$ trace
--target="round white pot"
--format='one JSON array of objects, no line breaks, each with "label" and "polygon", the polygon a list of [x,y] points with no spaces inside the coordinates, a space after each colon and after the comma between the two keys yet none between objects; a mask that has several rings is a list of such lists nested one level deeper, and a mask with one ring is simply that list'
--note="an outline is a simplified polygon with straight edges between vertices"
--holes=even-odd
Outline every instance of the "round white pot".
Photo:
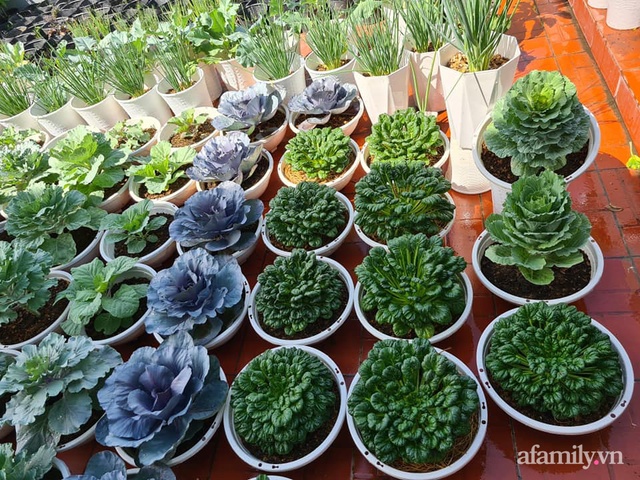
[{"label": "round white pot", "polygon": [[[261,155],[268,160],[268,169],[260,180],[250,188],[245,191],[245,199],[247,200],[260,198],[264,193],[268,187],[270,178],[274,168],[274,163],[272,155],[268,151],[263,149]],[[208,189],[205,182],[197,182],[197,191],[203,191]]]},{"label": "round white pot", "polygon": [[[268,480],[291,480],[287,477],[277,476],[272,475],[268,475]],[[258,477],[252,477],[252,478],[248,480],[258,480]]]},{"label": "round white pot", "polygon": [[[335,239],[323,246],[312,250],[316,255],[329,256],[333,253],[343,244],[351,230],[354,219],[354,209],[347,197],[339,192],[335,192],[337,197],[347,208],[348,214],[348,219],[344,229]],[[280,249],[270,242],[267,224],[266,221],[262,230],[262,238],[265,245],[269,250],[277,255],[286,257],[291,256],[292,252]]]},{"label": "round white pot", "polygon": [[[139,258],[138,262],[149,266],[153,268],[159,267],[168,259],[173,256],[176,250],[176,243],[170,238],[152,252]],[[109,230],[106,230],[103,235],[100,241],[100,255],[107,263],[115,259],[115,244],[107,241]],[[167,214],[173,216],[177,208],[174,204],[166,202],[155,202],[151,211],[151,217],[155,214]]]},{"label": "round white pot", "polygon": [[353,84],[355,83],[354,74],[356,63],[355,58],[348,51],[342,58],[350,60],[344,65],[335,69],[323,71],[319,71],[318,68],[323,63],[315,53],[312,52],[305,57],[305,68],[312,81],[330,76],[335,78],[342,84],[348,83]]},{"label": "round white pot", "polygon": [[126,112],[115,99],[114,95],[109,94],[101,101],[93,105],[88,105],[83,101],[76,97],[72,97],[71,101],[71,105],[74,111],[81,116],[88,125],[102,131],[106,131],[113,127],[118,121],[124,120],[129,118]]},{"label": "round white pot", "polygon": [[497,323],[503,318],[513,315],[519,308],[515,308],[504,313],[491,322],[481,335],[476,352],[476,361],[481,382],[489,395],[499,407],[512,418],[523,424],[536,430],[559,435],[583,435],[592,433],[607,427],[620,417],[631,402],[634,384],[633,368],[629,357],[623,346],[613,334],[601,324],[592,319],[591,324],[609,337],[612,346],[618,353],[623,376],[623,391],[610,412],[598,420],[584,425],[574,426],[561,426],[548,424],[531,418],[521,413],[506,402],[498,393],[493,386],[487,372],[485,357],[490,347],[490,341]]},{"label": "round white pot", "polygon": [[218,72],[215,64],[210,64],[200,63],[199,66],[202,70],[204,75],[205,81],[207,88],[208,94],[211,101],[215,100],[219,98],[222,92],[222,87]]},{"label": "round white pot", "polygon": [[128,95],[121,92],[115,92],[115,99],[131,118],[145,117],[147,116],[156,118],[162,125],[173,115],[168,105],[160,95],[155,87],[156,81],[153,75],[148,75],[145,80],[145,85],[150,89],[139,97],[132,98]]},{"label": "round white pot", "polygon": [[117,212],[121,210],[128,204],[131,197],[129,193],[131,183],[133,179],[129,178],[118,191],[102,201],[98,206],[103,209],[109,213],[113,213]]},{"label": "round white pot", "polygon": [[[441,158],[432,166],[435,168],[440,168],[446,176],[449,167],[450,159],[450,143],[448,137],[440,129],[440,136],[444,144],[444,152]],[[370,153],[368,143],[366,141],[359,154],[359,161],[363,169],[368,174],[371,170],[369,162]]]},{"label": "round white pot", "polygon": [[586,286],[574,294],[563,297],[551,299],[529,299],[513,295],[497,287],[489,281],[482,271],[480,265],[486,249],[495,242],[491,238],[488,231],[484,230],[479,236],[474,243],[472,251],[472,264],[474,272],[480,281],[490,292],[503,299],[513,304],[520,305],[527,303],[538,301],[543,301],[549,304],[566,303],[573,303],[582,298],[592,291],[598,283],[602,277],[604,268],[604,259],[602,251],[593,237],[590,237],[586,245],[580,249],[587,257],[591,265],[591,276],[590,280]]},{"label": "round white pot", "polygon": [[84,250],[80,252],[71,260],[67,263],[62,265],[54,266],[52,270],[62,270],[69,272],[73,268],[90,262],[99,255],[99,242],[104,232],[98,231],[95,238],[91,242]]},{"label": "round white pot", "polygon": [[608,0],[608,7],[606,17],[606,24],[613,29],[622,30],[631,30],[640,26],[640,4],[634,0]]},{"label": "round white pot", "polygon": [[[512,189],[512,184],[499,179],[490,173],[486,168],[481,158],[481,154],[484,142],[484,134],[487,128],[492,123],[491,112],[476,131],[473,140],[473,151],[472,149],[473,160],[477,168],[485,178],[489,181],[491,188],[491,193],[494,213],[500,213],[507,195]],[[595,160],[598,153],[601,141],[600,127],[595,117],[588,108],[584,107],[585,112],[588,114],[590,122],[588,138],[588,149],[587,156],[582,166],[570,175],[566,176],[564,180],[568,183],[575,179],[585,172]]]},{"label": "round white pot", "polygon": [[[340,128],[346,136],[350,136],[355,130],[364,112],[364,103],[360,98],[356,98],[359,103],[359,108],[357,114],[353,118],[353,119],[344,125],[343,124]],[[290,112],[289,127],[293,133],[297,135],[300,131],[295,125],[299,116],[302,115],[298,112]],[[322,128],[322,125],[319,125],[315,128]]]},{"label": "round white pot", "polygon": [[[351,138],[350,143],[353,159],[351,163],[336,179],[326,182],[319,182],[339,191],[347,186],[354,174],[358,166],[358,156],[360,152],[359,147],[355,141]],[[285,174],[283,166],[283,162],[286,161],[286,151],[278,164],[277,170],[279,178],[283,184],[289,187],[296,187],[297,183],[292,182]]]},{"label": "round white pot", "polygon": [[95,439],[95,431],[97,422],[92,425],[84,432],[66,443],[58,445],[56,448],[56,452],[62,452],[67,451],[85,444]]},{"label": "round white pot", "polygon": [[65,462],[60,459],[56,457],[53,460],[53,468],[57,469],[60,473],[61,474],[63,479],[64,479],[71,476],[71,472]]},{"label": "round white pot", "polygon": [[[467,274],[463,272],[459,275],[459,279],[463,286],[465,293],[465,308],[457,320],[445,330],[429,338],[430,343],[436,343],[450,337],[462,327],[471,313],[473,301],[473,292],[471,283]],[[369,322],[361,306],[361,300],[364,290],[361,283],[359,281],[355,287],[355,309],[357,317],[362,325],[371,335],[380,340],[396,339],[399,337],[390,336],[384,333],[379,330]]]},{"label": "round white pot", "polygon": [[[196,192],[196,182],[190,179],[185,185],[176,191],[165,196],[152,200],[154,202],[169,202],[179,207],[183,205],[186,200]],[[144,198],[139,195],[140,183],[134,182],[131,177],[129,185],[129,193],[131,197],[136,203],[144,200]]]},{"label": "round white pot", "polygon": [[85,125],[86,123],[82,117],[71,107],[71,99],[66,104],[57,110],[48,113],[41,107],[35,103],[30,107],[30,113],[37,121],[40,127],[51,135],[56,136],[60,135],[74,128],[79,125]]},{"label": "round white pot", "polygon": [[608,0],[588,0],[588,5],[591,7],[601,9],[606,9],[608,6]]},{"label": "round white pot", "polygon": [[227,60],[223,60],[216,64],[216,68],[220,77],[220,79],[226,91],[234,91],[243,90],[249,87],[255,83],[255,80],[253,76],[253,68],[244,68],[235,58]]},{"label": "round white pot", "polygon": [[[245,277],[243,275],[243,289],[244,291],[243,306],[241,311],[226,329],[220,332],[219,335],[207,343],[202,345],[209,350],[214,349],[227,343],[238,332],[242,325],[248,310],[250,301],[250,294],[251,292],[249,284]],[[162,343],[165,338],[161,335],[157,333],[152,334],[158,343]]]},{"label": "round white pot", "polygon": [[[144,322],[149,313],[148,309],[134,324],[122,332],[107,338],[100,340],[94,340],[94,343],[101,345],[105,345],[116,346],[130,342],[142,335],[145,331]],[[133,278],[138,278],[150,281],[157,273],[150,266],[138,263],[131,269],[118,276],[118,280],[122,281]]]},{"label": "round white pot", "polygon": [[5,127],[9,126],[13,126],[19,129],[28,129],[43,130],[39,123],[37,121],[31,114],[31,108],[29,108],[13,116],[8,117],[0,114],[0,124],[4,125]]},{"label": "round white pot", "polygon": [[184,111],[191,108],[200,107],[212,107],[212,102],[208,90],[204,74],[201,68],[198,68],[192,79],[195,83],[188,88],[182,91],[174,93],[168,93],[172,88],[166,80],[162,79],[155,87],[160,96],[163,98],[175,115],[179,115]]},{"label": "round white pot", "polygon": [[[211,424],[202,437],[201,440],[192,447],[183,453],[170,459],[165,463],[169,468],[185,462],[194,456],[205,447],[219,428],[223,420],[223,415],[226,405],[221,407],[219,411],[215,415]],[[116,447],[116,453],[127,463],[133,466],[136,466],[135,461],[127,451],[120,447]],[[227,378],[221,367],[220,370],[220,379],[227,382]],[[204,422],[208,422],[210,420],[204,420]]]},{"label": "round white pot", "polygon": [[273,80],[267,77],[266,73],[258,65],[255,69],[253,74],[255,82],[261,82],[266,83],[282,90],[284,90],[285,94],[283,100],[283,104],[287,105],[290,99],[295,95],[302,93],[306,86],[305,71],[303,59],[300,55],[297,55],[291,67],[292,71],[289,75],[283,78]]},{"label": "round white pot", "polygon": [[[1,440],[11,433],[15,428],[11,425],[7,423],[0,427],[0,440]],[[18,350],[12,349],[7,349],[3,347],[0,350],[0,355],[9,355],[15,357],[20,353]],[[4,403],[3,406],[4,408]]]},{"label": "round white pot", "polygon": [[158,142],[161,125],[160,121],[154,117],[147,116],[143,117],[132,118],[124,121],[126,126],[140,125],[142,129],[147,129],[152,128],[156,130],[156,132],[150,140],[146,143],[130,153],[130,157],[143,156],[148,156],[152,147]]},{"label": "round white pot", "polygon": [[[37,344],[51,332],[61,332],[60,326],[66,319],[70,309],[70,303],[67,306],[58,318],[50,325],[47,328],[31,338],[19,343],[6,345],[4,344],[0,344],[0,349],[15,350],[21,350],[23,346]],[[52,278],[60,279],[70,283],[72,279],[71,275],[65,271],[57,270],[52,270],[47,277]]]},{"label": "round white pot", "polygon": [[[364,444],[352,416],[347,412],[347,425],[352,438],[357,448],[367,461],[383,473],[397,479],[412,480],[432,480],[444,478],[454,474],[470,462],[482,446],[487,429],[488,413],[485,395],[473,372],[458,358],[445,351],[436,349],[440,355],[444,356],[455,364],[461,374],[466,375],[473,379],[477,386],[476,390],[479,400],[478,430],[467,452],[454,462],[441,469],[429,472],[408,472],[397,469],[386,464],[377,458]],[[358,372],[350,385],[349,392],[349,397],[360,379]]]},{"label": "round white pot", "polygon": [[[357,234],[362,241],[371,247],[382,247],[386,249],[388,248],[387,245],[376,241],[370,237],[356,224],[353,225]],[[453,217],[451,221],[447,224],[445,228],[441,230],[437,235],[442,238],[444,243],[446,241],[446,237],[452,229],[455,219],[455,208],[453,212]],[[449,202],[455,206],[454,200],[449,193],[444,193],[445,196]]]},{"label": "round white pot", "polygon": [[274,152],[283,140],[285,136],[287,129],[288,121],[290,114],[288,108],[284,105],[279,106],[279,110],[285,113],[285,120],[282,125],[276,131],[264,138],[251,142],[253,144],[262,144],[264,149],[270,152]]},{"label": "round white pot", "polygon": [[[259,319],[260,315],[256,308],[256,297],[262,286],[257,282],[251,293],[249,312],[249,319],[252,327],[259,336],[271,344],[285,346],[308,345],[315,344],[327,338],[337,331],[340,326],[345,322],[351,313],[354,301],[354,289],[353,282],[349,273],[342,265],[334,260],[324,257],[318,256],[319,260],[330,265],[334,269],[338,271],[348,291],[348,297],[347,304],[342,312],[335,322],[321,332],[309,337],[292,340],[276,337],[271,335],[264,330]],[[295,304],[290,307],[295,309]]]},{"label": "round white pot", "polygon": [[[169,123],[165,123],[160,130],[159,133],[158,141],[169,141],[179,126]],[[207,114],[209,119],[213,119],[218,114],[216,109],[211,107],[196,107],[194,110],[195,115],[203,114]],[[196,151],[200,151],[205,144],[211,139],[220,133],[219,131],[215,130],[212,133],[203,139],[191,145]],[[172,147],[173,151],[178,148]]]},{"label": "round white pot", "polygon": [[[338,435],[343,424],[346,411],[347,392],[344,378],[339,368],[333,360],[324,353],[312,347],[302,345],[294,347],[284,346],[274,348],[274,350],[282,348],[297,348],[303,350],[320,359],[332,373],[338,389],[340,406],[336,421],[328,435],[318,447],[300,459],[284,463],[274,464],[264,461],[252,455],[245,447],[235,430],[233,418],[233,410],[231,405],[232,387],[228,396],[224,411],[224,427],[225,435],[232,449],[245,463],[258,470],[268,472],[285,472],[301,468],[321,456],[330,446]],[[243,367],[242,372],[247,368],[248,364]]]},{"label": "round white pot", "polygon": [[[244,264],[251,255],[255,250],[257,246],[258,240],[263,227],[264,221],[264,217],[259,217],[258,224],[255,232],[256,240],[251,246],[245,249],[238,251],[232,253],[232,255],[240,265]],[[177,250],[179,255],[182,255],[185,251],[179,242],[177,244]],[[212,254],[214,252],[209,252]]]}]

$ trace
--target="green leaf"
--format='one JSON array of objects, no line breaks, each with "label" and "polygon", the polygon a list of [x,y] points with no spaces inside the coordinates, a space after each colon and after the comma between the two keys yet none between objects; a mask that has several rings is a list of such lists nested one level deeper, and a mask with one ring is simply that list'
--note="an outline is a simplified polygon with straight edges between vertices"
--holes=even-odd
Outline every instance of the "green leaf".
[{"label": "green leaf", "polygon": [[41,248],[52,256],[54,265],[62,265],[67,263],[75,257],[76,253],[76,245],[71,234],[69,233],[64,233],[55,238],[46,238],[39,247]]},{"label": "green leaf", "polygon": [[133,316],[140,306],[140,290],[131,285],[121,284],[118,288],[117,292],[110,298],[104,298],[102,302],[102,307],[113,316],[119,318],[125,318]]},{"label": "green leaf", "polygon": [[50,428],[55,432],[62,435],[69,435],[78,432],[83,425],[88,421],[91,416],[92,401],[88,393],[83,391],[78,393],[68,393],[64,395],[49,408],[48,416]]}]

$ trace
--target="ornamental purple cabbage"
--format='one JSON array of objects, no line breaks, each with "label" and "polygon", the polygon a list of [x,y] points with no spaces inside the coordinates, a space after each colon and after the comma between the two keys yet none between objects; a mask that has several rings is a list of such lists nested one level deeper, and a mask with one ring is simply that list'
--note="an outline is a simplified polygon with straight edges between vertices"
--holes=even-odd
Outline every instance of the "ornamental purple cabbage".
[{"label": "ornamental purple cabbage", "polygon": [[241,303],[243,295],[243,276],[239,265],[233,257],[228,255],[211,255],[203,248],[196,248],[185,253],[176,259],[172,267],[158,272],[149,285],[147,297],[147,304],[150,310],[145,322],[147,332],[168,336],[180,331],[191,331],[197,325],[206,325],[204,339],[200,334],[196,344],[206,344],[221,332],[223,325],[222,314]]},{"label": "ornamental purple cabbage", "polygon": [[143,347],[135,350],[127,362],[117,367],[107,379],[104,386],[98,393],[98,399],[105,413],[96,426],[95,436],[99,443],[106,446],[136,449],[132,452],[138,466],[150,465],[156,462],[165,463],[173,457],[177,447],[198,424],[216,414],[223,406],[228,392],[228,384],[220,379],[220,367],[218,359],[201,346],[195,346],[190,336],[184,331],[171,336],[157,348]]},{"label": "ornamental purple cabbage", "polygon": [[[113,452],[104,450],[95,454],[90,458],[83,475],[72,475],[66,480],[127,480],[127,469],[124,461]],[[170,468],[165,465],[158,464],[144,467],[135,475],[135,480],[177,480]]]},{"label": "ornamental purple cabbage", "polygon": [[355,85],[351,84],[341,84],[335,77],[324,77],[313,82],[300,94],[294,96],[289,102],[289,109],[293,112],[308,115],[322,115],[322,117],[316,118],[310,117],[299,125],[300,130],[309,130],[313,128],[317,125],[322,125],[328,122],[332,114],[340,114],[346,111],[350,106],[357,93],[357,89]]},{"label": "ornamental purple cabbage", "polygon": [[259,221],[263,211],[263,204],[259,199],[245,200],[243,189],[238,184],[227,181],[219,184],[216,188],[196,193],[185,202],[184,206],[176,211],[173,222],[169,226],[170,237],[185,247],[203,247],[211,252],[234,251],[239,251],[249,247],[257,240],[254,229],[245,232],[244,229]]},{"label": "ornamental purple cabbage", "polygon": [[212,123],[215,128],[222,131],[237,130],[245,130],[248,135],[252,133],[256,126],[269,120],[275,115],[283,98],[279,90],[268,86],[264,83],[258,83],[242,91],[228,91],[221,94],[218,110],[219,115],[213,118]]}]

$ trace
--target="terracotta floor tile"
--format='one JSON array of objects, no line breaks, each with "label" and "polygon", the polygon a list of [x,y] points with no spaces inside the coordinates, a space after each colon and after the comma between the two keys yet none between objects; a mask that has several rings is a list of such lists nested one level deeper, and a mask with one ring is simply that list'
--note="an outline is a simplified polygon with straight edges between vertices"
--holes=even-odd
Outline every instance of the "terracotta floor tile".
[{"label": "terracotta floor tile", "polygon": [[[579,29],[575,24],[560,24],[553,19],[549,19],[543,18],[543,25],[553,49],[556,42],[564,42],[570,40],[583,39],[583,35]],[[583,47],[582,51],[584,51]]]},{"label": "terracotta floor tile", "polygon": [[630,226],[622,226],[623,233],[628,248],[631,255],[640,255],[640,225],[634,225]]},{"label": "terracotta floor tile", "polygon": [[556,41],[551,44],[554,55],[558,56],[562,55],[573,54],[578,53],[584,51],[584,47],[582,41],[578,39],[569,39],[571,40]]},{"label": "terracotta floor tile", "polygon": [[546,35],[540,35],[538,38],[527,39],[520,42],[520,47],[522,54],[532,57],[537,58],[545,58],[554,56],[552,52]]},{"label": "terracotta floor tile", "polygon": [[599,122],[601,134],[601,144],[622,145],[628,145],[629,139],[625,128],[617,121],[610,122],[608,121]]},{"label": "terracotta floor tile", "polygon": [[[640,336],[640,314],[638,309],[640,302],[638,299],[640,291],[636,290],[635,299],[631,301],[635,304],[636,310],[623,313],[606,312],[598,313],[589,313],[595,320],[599,322],[610,331],[618,339],[625,349],[630,358],[634,372],[635,378],[640,378],[640,349],[637,348],[637,340]],[[635,413],[640,414],[640,412]]]},{"label": "terracotta floor tile", "polygon": [[588,216],[592,225],[592,236],[598,243],[605,257],[619,257],[626,256],[627,252],[623,238],[614,217],[614,213],[609,211],[589,212]]},{"label": "terracotta floor tile", "polygon": [[640,224],[640,184],[634,176],[630,175],[626,168],[618,168],[620,169],[600,171],[600,175],[614,211],[619,224],[624,227],[633,227]]},{"label": "terracotta floor tile", "polygon": [[583,213],[591,211],[604,209],[609,203],[598,172],[596,171],[587,171],[568,184],[567,188],[571,195],[574,209]]},{"label": "terracotta floor tile", "polygon": [[582,300],[585,306],[584,310],[591,315],[611,313],[625,313],[637,311],[640,306],[640,299],[638,295],[640,291],[640,283],[632,262],[628,259],[619,259],[609,258],[605,260],[603,277],[594,290]]},{"label": "terracotta floor tile", "polygon": [[625,167],[626,160],[629,156],[629,144],[615,146],[607,144],[601,144],[600,150],[595,162],[597,168],[600,170]]},{"label": "terracotta floor tile", "polygon": [[556,58],[537,58],[525,53],[521,56],[517,66],[516,79],[533,70],[545,70],[554,71],[558,69]]}]

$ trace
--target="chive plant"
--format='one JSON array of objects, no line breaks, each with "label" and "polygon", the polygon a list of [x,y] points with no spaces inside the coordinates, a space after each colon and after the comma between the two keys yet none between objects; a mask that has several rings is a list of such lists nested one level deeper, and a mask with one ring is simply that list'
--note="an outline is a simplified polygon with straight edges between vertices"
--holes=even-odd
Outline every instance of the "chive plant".
[{"label": "chive plant", "polygon": [[348,43],[346,23],[339,18],[339,13],[334,10],[326,0],[318,6],[314,13],[310,14],[310,27],[307,33],[306,38],[307,43],[313,51],[327,68],[329,71],[341,67],[341,62],[344,55],[348,50]]},{"label": "chive plant", "polygon": [[138,39],[123,43],[113,43],[107,48],[103,60],[104,62],[106,81],[117,90],[134,98],[142,95],[145,91],[145,76],[150,70],[150,59],[145,49],[146,45],[144,39]]},{"label": "chive plant", "polygon": [[0,114],[10,117],[18,114],[29,108],[31,104],[30,85],[26,78],[20,75],[12,74],[14,75],[6,76],[0,84]]},{"label": "chive plant", "polygon": [[252,54],[255,65],[258,66],[269,80],[275,80],[286,77],[291,73],[292,67],[298,55],[296,50],[297,46],[296,42],[290,42],[288,32],[284,24],[278,19],[263,17],[250,33],[250,40],[252,47]]},{"label": "chive plant", "polygon": [[65,51],[58,52],[53,64],[55,72],[69,94],[73,95],[77,97],[88,105],[95,105],[106,98],[106,82],[104,72],[103,58],[99,51],[93,50],[91,51],[74,51],[72,55]]},{"label": "chive plant", "polygon": [[171,88],[177,92],[182,91],[188,88],[192,85],[192,79],[197,67],[193,57],[190,45],[184,35],[176,33],[159,43],[155,54],[155,58],[161,71]]},{"label": "chive plant", "polygon": [[28,77],[31,81],[31,86],[34,96],[34,102],[47,113],[53,112],[64,106],[69,101],[69,96],[58,76],[52,71],[50,59],[43,59],[40,66],[34,64],[30,64],[22,67]]}]

